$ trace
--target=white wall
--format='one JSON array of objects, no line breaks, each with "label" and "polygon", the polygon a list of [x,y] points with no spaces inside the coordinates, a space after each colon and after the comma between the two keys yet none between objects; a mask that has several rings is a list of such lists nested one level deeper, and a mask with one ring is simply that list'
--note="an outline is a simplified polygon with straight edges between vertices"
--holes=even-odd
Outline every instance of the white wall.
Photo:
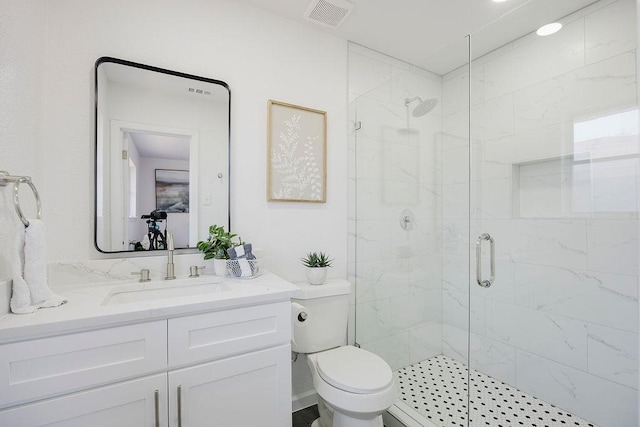
[{"label": "white wall", "polygon": [[[1,77],[0,82],[0,168],[10,168],[13,173],[33,176],[42,196],[45,222],[48,228],[47,254],[49,263],[84,262],[103,257],[93,247],[93,152],[94,148],[93,65],[98,56],[111,56],[226,81],[231,88],[232,228],[259,249],[265,267],[291,281],[304,281],[304,272],[298,260],[307,250],[327,251],[336,260],[329,276],[347,277],[347,151],[346,130],[347,42],[314,29],[234,1],[213,0],[171,1],[82,0],[22,1],[0,0]],[[328,111],[328,155],[327,204],[266,203],[266,156],[267,102],[272,99]],[[63,274],[54,274],[52,279],[79,280],[74,268],[68,267]],[[161,264],[159,257],[139,259],[138,264]],[[8,222],[2,222],[0,229],[7,231]],[[308,378],[301,380],[309,390]],[[0,277],[9,277],[5,269]]]},{"label": "white wall", "polygon": [[[43,9],[47,10],[46,47],[35,42],[31,32],[19,25],[7,29],[7,37],[13,37],[16,54],[2,63],[12,79],[4,82],[8,96],[2,98],[2,117],[12,117],[11,123],[4,127],[2,148],[16,173],[34,175],[42,196],[49,235],[48,250],[49,261],[94,259],[101,256],[93,249],[93,63],[100,56],[109,55],[224,80],[232,90],[232,222],[234,230],[263,250],[272,270],[292,280],[303,280],[303,272],[297,259],[307,250],[318,249],[329,252],[337,260],[331,274],[338,277],[346,276],[346,123],[346,42],[250,6],[227,1],[194,1],[179,5],[169,1],[112,2],[58,1],[25,3],[3,2],[3,14],[7,24],[38,19],[44,27]],[[328,111],[328,195],[326,204],[267,203],[265,194],[266,146],[266,107],[268,99],[276,99]],[[29,64],[16,53],[24,51],[41,53],[31,55]],[[43,142],[38,144],[36,132],[41,126]],[[60,168],[61,162],[72,167]],[[8,14],[14,8],[16,16]]]},{"label": "white wall", "polygon": [[[14,174],[31,175],[37,183],[42,178],[36,154],[42,145],[42,96],[44,77],[44,59],[41,54],[44,46],[46,14],[39,0],[30,0],[19,2],[1,0],[0,5],[0,78],[0,168]],[[0,188],[0,243],[0,313],[8,311],[9,281],[10,276],[7,247],[13,236],[14,227],[18,226],[19,222],[13,206],[9,187]],[[24,212],[34,212],[33,197],[28,187],[23,185],[20,196],[25,205]]]}]

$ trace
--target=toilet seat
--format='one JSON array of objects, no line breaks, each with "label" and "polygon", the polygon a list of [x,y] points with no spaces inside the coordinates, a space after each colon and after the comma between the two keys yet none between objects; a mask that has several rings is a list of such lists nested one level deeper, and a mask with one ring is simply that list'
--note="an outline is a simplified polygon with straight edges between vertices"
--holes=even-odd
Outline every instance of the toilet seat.
[{"label": "toilet seat", "polygon": [[330,385],[344,391],[357,394],[367,394],[379,392],[389,387],[393,381],[393,374],[388,364],[377,355],[353,346],[345,346],[322,352],[317,354],[317,368],[319,376]]}]

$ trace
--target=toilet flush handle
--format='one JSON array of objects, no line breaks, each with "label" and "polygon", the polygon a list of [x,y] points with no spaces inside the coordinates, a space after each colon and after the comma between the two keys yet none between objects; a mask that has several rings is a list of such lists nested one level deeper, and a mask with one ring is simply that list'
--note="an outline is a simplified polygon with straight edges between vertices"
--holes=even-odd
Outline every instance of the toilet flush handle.
[{"label": "toilet flush handle", "polygon": [[295,337],[296,336],[295,329],[297,327],[306,327],[306,321],[310,315],[308,308],[296,302],[291,302],[291,309],[292,310],[291,317],[291,340],[293,345],[296,346]]},{"label": "toilet flush handle", "polygon": [[292,305],[292,319],[300,323],[304,322],[309,318],[310,314],[308,308],[298,303],[292,302],[291,307]]}]

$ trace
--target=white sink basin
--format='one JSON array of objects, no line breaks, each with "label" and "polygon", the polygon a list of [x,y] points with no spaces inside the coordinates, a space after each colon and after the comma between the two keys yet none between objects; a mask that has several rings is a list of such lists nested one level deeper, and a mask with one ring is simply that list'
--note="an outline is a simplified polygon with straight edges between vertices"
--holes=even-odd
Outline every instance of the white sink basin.
[{"label": "white sink basin", "polygon": [[170,280],[166,281],[155,281],[126,285],[113,289],[107,296],[102,303],[102,305],[110,305],[127,303],[140,302],[163,299],[172,299],[181,297],[226,292],[232,289],[215,277],[201,277],[199,278]]}]

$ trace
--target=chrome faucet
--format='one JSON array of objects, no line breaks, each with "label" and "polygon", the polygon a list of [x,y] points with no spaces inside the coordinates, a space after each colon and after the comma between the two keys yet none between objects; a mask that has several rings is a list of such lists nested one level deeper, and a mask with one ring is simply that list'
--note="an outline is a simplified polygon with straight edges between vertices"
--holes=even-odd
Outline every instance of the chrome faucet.
[{"label": "chrome faucet", "polygon": [[174,272],[173,254],[174,248],[174,240],[173,236],[171,232],[167,232],[167,237],[166,235],[167,240],[168,260],[166,269],[166,273],[165,280],[171,280],[176,279]]}]

